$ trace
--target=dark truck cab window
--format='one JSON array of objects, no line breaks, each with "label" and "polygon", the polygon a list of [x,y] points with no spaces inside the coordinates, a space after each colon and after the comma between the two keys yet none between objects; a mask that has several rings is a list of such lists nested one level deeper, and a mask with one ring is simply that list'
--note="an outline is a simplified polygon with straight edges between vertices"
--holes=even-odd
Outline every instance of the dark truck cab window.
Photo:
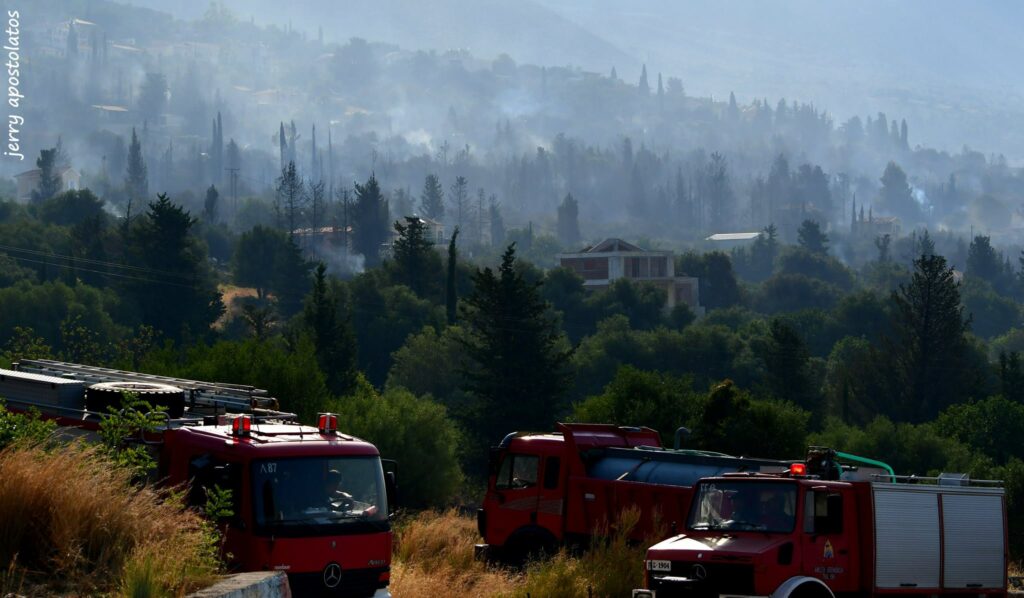
[{"label": "dark truck cab window", "polygon": [[274,535],[327,535],[353,533],[367,533],[389,529],[385,482],[380,458],[372,456],[351,457],[306,457],[260,460],[252,463],[253,514],[257,530]]},{"label": "dark truck cab window", "polygon": [[499,490],[520,489],[535,487],[538,481],[539,458],[533,455],[515,454],[508,454],[500,466],[497,476],[495,488]]}]

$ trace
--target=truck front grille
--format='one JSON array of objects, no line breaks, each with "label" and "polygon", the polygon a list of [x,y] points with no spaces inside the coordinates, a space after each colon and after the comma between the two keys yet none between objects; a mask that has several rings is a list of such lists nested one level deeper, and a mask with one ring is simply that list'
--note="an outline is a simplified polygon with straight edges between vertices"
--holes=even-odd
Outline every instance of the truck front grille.
[{"label": "truck front grille", "polygon": [[754,595],[754,573],[752,564],[731,564],[699,562],[673,562],[670,573],[656,573],[651,575],[651,589],[656,590],[658,598],[716,598],[720,594]]}]

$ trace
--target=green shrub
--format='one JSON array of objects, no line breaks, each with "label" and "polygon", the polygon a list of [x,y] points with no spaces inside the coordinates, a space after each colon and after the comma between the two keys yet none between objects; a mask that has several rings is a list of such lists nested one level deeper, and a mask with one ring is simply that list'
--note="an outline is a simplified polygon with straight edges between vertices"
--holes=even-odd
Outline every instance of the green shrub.
[{"label": "green shrub", "polygon": [[401,388],[388,389],[382,396],[360,375],[355,395],[332,400],[327,408],[339,414],[339,429],[376,444],[383,458],[396,460],[399,464],[399,503],[404,507],[440,506],[447,504],[463,482],[463,475],[459,465],[458,454],[461,444],[461,433],[447,415],[445,407],[427,398],[420,398]]},{"label": "green shrub", "polygon": [[48,441],[56,427],[54,422],[41,419],[38,412],[34,409],[25,414],[12,412],[6,409],[0,399],[0,450],[15,442],[23,442],[36,445]]}]

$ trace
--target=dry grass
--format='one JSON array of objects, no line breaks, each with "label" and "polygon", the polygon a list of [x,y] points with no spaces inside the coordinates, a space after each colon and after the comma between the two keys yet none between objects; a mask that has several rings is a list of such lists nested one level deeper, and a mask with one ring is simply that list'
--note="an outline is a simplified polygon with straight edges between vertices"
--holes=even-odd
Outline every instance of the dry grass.
[{"label": "dry grass", "polygon": [[33,584],[42,583],[46,593],[113,593],[140,597],[181,595],[211,582],[217,567],[215,541],[206,524],[196,515],[162,493],[133,485],[128,471],[112,466],[95,448],[74,444],[50,452],[37,447],[9,447],[0,453],[0,563],[12,563],[5,579],[16,579],[17,571],[25,572]]},{"label": "dry grass", "polygon": [[474,558],[474,545],[478,540],[475,522],[472,518],[459,514],[455,509],[441,513],[433,511],[421,513],[397,526],[396,533],[395,563],[392,568],[392,594],[405,598],[436,598],[440,596],[497,596],[502,592],[521,584],[521,576],[488,565]]},{"label": "dry grass", "polygon": [[595,530],[598,537],[589,551],[577,558],[563,551],[551,558],[530,564],[523,573],[486,565],[474,559],[473,546],[479,540],[474,519],[451,510],[443,513],[425,512],[397,526],[395,560],[392,571],[392,590],[395,596],[418,598],[434,598],[447,595],[471,596],[497,598],[566,598],[628,596],[632,588],[639,587],[643,580],[642,562],[646,544],[634,545],[627,540],[639,517],[639,511],[626,511],[614,526]]},{"label": "dry grass", "polygon": [[256,288],[240,287],[232,285],[220,284],[217,289],[222,293],[222,300],[227,309],[213,325],[213,329],[222,330],[229,321],[238,316],[241,312],[241,299],[258,297]]},{"label": "dry grass", "polygon": [[630,542],[629,536],[641,517],[638,509],[626,509],[612,525],[602,525],[595,529],[591,548],[578,557],[571,557],[564,550],[554,558],[536,563],[528,568],[524,586],[502,595],[510,598],[524,596],[560,598],[607,597],[629,596],[632,589],[641,587],[643,580],[643,561],[647,546],[653,543],[653,539],[638,544]]}]

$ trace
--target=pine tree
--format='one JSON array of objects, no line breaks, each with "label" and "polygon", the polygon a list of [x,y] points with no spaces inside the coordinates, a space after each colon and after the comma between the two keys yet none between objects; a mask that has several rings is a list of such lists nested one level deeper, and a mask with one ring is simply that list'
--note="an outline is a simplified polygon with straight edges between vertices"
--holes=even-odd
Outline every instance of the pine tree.
[{"label": "pine tree", "polygon": [[137,228],[132,230],[131,243],[137,262],[151,273],[159,273],[158,279],[133,280],[126,282],[127,293],[135,305],[139,306],[143,322],[176,340],[186,330],[193,334],[205,334],[225,310],[202,244],[191,234],[196,221],[185,209],[171,202],[165,194],[160,194],[156,201],[150,203]]},{"label": "pine tree", "polygon": [[551,314],[550,307],[539,295],[540,282],[532,283],[524,279],[515,262],[515,247],[513,243],[506,250],[497,274],[488,267],[473,276],[474,290],[464,303],[462,314],[467,334],[461,341],[471,364],[462,372],[467,381],[466,390],[478,398],[479,430],[483,438],[494,438],[511,430],[537,429],[548,426],[563,406],[561,400],[571,381],[568,365],[572,351],[566,348],[558,324]]},{"label": "pine tree", "polygon": [[358,376],[356,355],[357,347],[350,317],[339,313],[338,301],[328,286],[326,278],[326,267],[322,262],[316,267],[312,291],[306,300],[303,315],[303,322],[311,334],[314,344],[318,363],[325,375],[328,388],[335,396],[347,396],[353,391]]},{"label": "pine tree", "polygon": [[421,210],[424,216],[438,222],[442,222],[445,214],[444,197],[444,190],[437,176],[432,173],[426,176],[423,190],[421,194]]},{"label": "pine tree", "polygon": [[325,183],[321,180],[314,182],[309,182],[307,194],[306,203],[309,207],[309,221],[310,225],[315,231],[319,231],[323,224],[326,212],[325,187]]},{"label": "pine tree", "polygon": [[45,149],[40,151],[40,157],[36,160],[36,164],[40,171],[39,180],[37,188],[31,192],[32,201],[38,203],[51,198],[61,191],[61,180],[57,164],[57,148]]},{"label": "pine tree", "polygon": [[733,201],[734,197],[729,182],[726,159],[720,154],[714,151],[711,155],[710,160],[705,169],[703,182],[710,226],[716,230],[729,230],[730,219],[733,214]]},{"label": "pine tree", "polygon": [[445,298],[446,302],[446,314],[448,325],[454,325],[457,320],[457,305],[458,301],[457,292],[457,239],[459,232],[458,226],[453,231],[448,248],[446,288]]},{"label": "pine tree", "polygon": [[224,146],[221,113],[218,112],[216,118],[213,122],[213,131],[210,154],[211,162],[211,181],[215,184],[219,184],[223,179],[224,164],[223,155]]},{"label": "pine tree", "polygon": [[791,401],[804,409],[814,410],[816,406],[813,401],[813,383],[808,367],[810,356],[804,341],[793,327],[780,318],[773,318],[769,326],[769,336],[764,351],[767,388],[776,399]]},{"label": "pine tree", "polygon": [[305,187],[303,181],[298,175],[294,162],[289,162],[276,181],[274,210],[278,228],[286,228],[290,238],[294,233],[305,201]]},{"label": "pine tree", "polygon": [[650,88],[648,82],[648,78],[647,73],[646,66],[645,63],[642,67],[642,71],[640,79],[638,86],[641,95],[646,96],[650,94]]},{"label": "pine tree", "polygon": [[925,229],[918,242],[919,247],[917,253],[921,256],[931,256],[935,254],[935,246],[934,242],[931,238],[928,229]]},{"label": "pine tree", "polygon": [[132,133],[132,139],[129,148],[128,156],[127,175],[125,181],[125,189],[129,202],[137,204],[142,201],[148,194],[148,184],[147,169],[142,155],[141,146],[133,126]]},{"label": "pine tree", "polygon": [[283,121],[281,121],[280,124],[278,137],[279,141],[279,149],[280,167],[283,172],[287,166],[288,152],[288,148]]},{"label": "pine tree", "polygon": [[355,184],[356,201],[353,207],[354,229],[353,243],[355,251],[363,255],[367,266],[377,266],[380,262],[380,250],[388,235],[388,228],[389,210],[388,203],[382,193],[374,173],[370,177],[364,185]]},{"label": "pine tree", "polygon": [[828,236],[822,231],[819,223],[811,220],[804,220],[798,230],[798,241],[799,245],[810,252],[825,255],[828,253]]},{"label": "pine tree", "polygon": [[466,178],[461,175],[457,177],[450,190],[450,196],[455,223],[460,229],[464,227],[464,223],[472,217],[472,207],[469,201],[468,190],[468,183]]},{"label": "pine tree", "polygon": [[497,199],[494,195],[491,195],[489,209],[490,239],[491,246],[502,246],[505,242],[506,236],[506,232],[503,219]]},{"label": "pine tree", "polygon": [[964,399],[970,374],[964,366],[967,349],[965,334],[969,330],[970,318],[964,318],[959,289],[953,270],[942,256],[930,255],[914,260],[914,271],[911,281],[892,293],[894,309],[892,337],[886,339],[884,361],[892,367],[893,378],[891,383],[898,400],[894,404],[895,415],[905,421],[920,422],[933,420],[941,410]]},{"label": "pine tree", "polygon": [[74,25],[74,20],[68,25],[68,32],[66,40],[66,58],[70,61],[77,58],[78,54],[79,46],[77,29]]},{"label": "pine tree", "polygon": [[882,187],[879,197],[879,206],[887,213],[899,217],[906,222],[915,222],[920,213],[918,206],[912,195],[912,191],[909,185],[905,172],[894,162],[889,162],[880,180]]},{"label": "pine tree", "polygon": [[557,215],[557,231],[559,241],[563,247],[572,249],[578,245],[581,238],[578,221],[578,203],[571,194],[567,194],[558,208]]},{"label": "pine tree", "polygon": [[159,120],[160,116],[164,111],[167,101],[168,84],[165,75],[161,73],[147,73],[141,87],[137,102],[138,108],[146,122],[156,124]]},{"label": "pine tree", "polygon": [[970,244],[966,264],[965,275],[971,278],[984,280],[999,288],[1002,282],[1002,276],[1003,270],[1001,262],[1001,257],[992,244],[989,236],[976,235]]},{"label": "pine tree", "polygon": [[210,185],[206,192],[206,195],[204,201],[204,220],[209,223],[216,223],[218,210],[219,198],[219,193],[214,185]]},{"label": "pine tree", "polygon": [[878,251],[878,255],[877,262],[884,264],[890,262],[890,254],[891,234],[885,234],[876,237],[875,241],[875,245]]},{"label": "pine tree", "polygon": [[406,216],[404,224],[399,221],[394,222],[394,230],[399,234],[393,245],[393,261],[392,266],[398,282],[407,286],[420,297],[425,297],[438,272],[431,268],[435,255],[429,233],[424,221],[417,217]]}]

